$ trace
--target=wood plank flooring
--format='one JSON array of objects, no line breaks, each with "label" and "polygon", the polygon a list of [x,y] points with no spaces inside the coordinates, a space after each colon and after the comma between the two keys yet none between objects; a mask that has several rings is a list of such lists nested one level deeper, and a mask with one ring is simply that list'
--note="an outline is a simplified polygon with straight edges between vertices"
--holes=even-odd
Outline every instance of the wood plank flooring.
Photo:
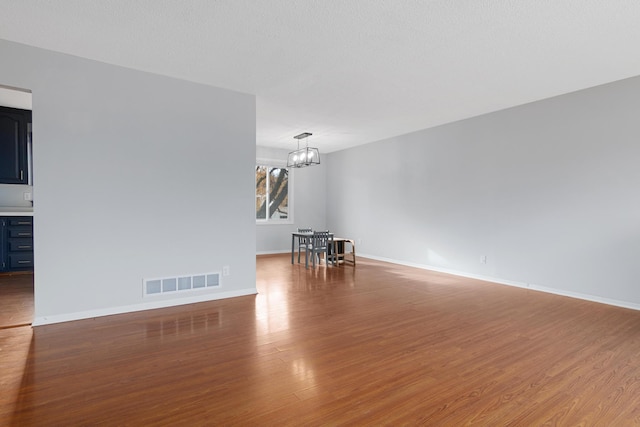
[{"label": "wood plank flooring", "polygon": [[0,273],[0,329],[25,325],[29,325],[33,322],[34,308],[33,279],[33,273]]},{"label": "wood plank flooring", "polygon": [[289,254],[257,258],[258,295],[32,328],[26,327],[0,330],[0,425],[38,426],[65,425],[179,425],[308,426],[325,425],[532,426],[640,426],[640,312],[358,258],[358,265],[305,270],[303,265],[291,265]]}]

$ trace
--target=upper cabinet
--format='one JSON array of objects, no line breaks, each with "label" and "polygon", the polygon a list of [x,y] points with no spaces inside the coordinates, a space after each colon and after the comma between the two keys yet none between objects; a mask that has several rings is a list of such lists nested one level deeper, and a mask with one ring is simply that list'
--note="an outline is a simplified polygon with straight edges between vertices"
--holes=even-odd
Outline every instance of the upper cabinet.
[{"label": "upper cabinet", "polygon": [[0,107],[0,184],[28,184],[27,136],[28,132],[28,124],[31,123],[31,111],[6,107]]}]

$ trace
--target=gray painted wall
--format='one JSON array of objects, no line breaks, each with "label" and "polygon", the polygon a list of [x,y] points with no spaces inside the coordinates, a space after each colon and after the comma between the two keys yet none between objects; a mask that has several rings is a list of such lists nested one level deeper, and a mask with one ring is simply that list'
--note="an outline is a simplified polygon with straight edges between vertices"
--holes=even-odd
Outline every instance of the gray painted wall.
[{"label": "gray painted wall", "polygon": [[33,187],[29,185],[5,184],[0,184],[0,210],[4,207],[32,207],[31,202],[24,200],[24,193],[32,193]]},{"label": "gray painted wall", "polygon": [[[329,227],[339,233],[359,240],[358,252],[379,258],[604,301],[640,308],[640,168],[638,164],[640,157],[640,77],[626,80],[330,154],[327,162],[328,204],[327,220]],[[480,261],[486,255],[486,265]]]},{"label": "gray painted wall", "polygon": [[[290,173],[292,177],[293,187],[293,224],[264,224],[256,225],[256,254],[286,252],[291,250],[291,232],[303,227],[309,227],[319,230],[326,229],[326,157],[321,155],[321,165],[298,169],[292,169]],[[282,166],[286,166],[288,151],[265,147],[257,147],[256,153],[257,159],[280,161]]]},{"label": "gray painted wall", "polygon": [[[252,96],[109,65],[0,40],[0,84],[28,89],[33,92],[34,188],[36,322],[41,323],[255,293],[255,250],[245,242],[255,240],[255,224],[252,207],[254,192],[253,170],[255,159],[255,100]],[[231,276],[223,278],[221,289],[187,297],[170,296],[151,299],[142,297],[142,279],[220,271],[224,265],[230,266]]]}]

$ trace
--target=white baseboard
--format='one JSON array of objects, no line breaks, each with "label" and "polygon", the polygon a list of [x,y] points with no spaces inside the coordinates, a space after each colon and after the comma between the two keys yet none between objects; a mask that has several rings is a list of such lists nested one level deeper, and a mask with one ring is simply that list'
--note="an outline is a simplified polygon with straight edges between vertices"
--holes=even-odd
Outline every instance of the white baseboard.
[{"label": "white baseboard", "polygon": [[184,297],[177,299],[163,300],[130,305],[63,314],[37,317],[33,321],[32,326],[37,326],[98,317],[127,313],[153,309],[170,307],[201,302],[211,301],[241,296],[252,295],[257,294],[257,287],[233,291],[200,295],[188,297]]},{"label": "white baseboard", "polygon": [[263,251],[258,251],[257,250],[256,255],[271,255],[278,254],[291,253],[291,249],[286,249],[288,250],[283,250]]},{"label": "white baseboard", "polygon": [[474,274],[427,265],[414,263],[366,254],[358,254],[358,257],[368,258],[380,261],[422,269],[427,270],[445,273],[457,276],[470,278],[494,283],[522,288],[563,296],[630,309],[636,310],[640,311],[640,304],[624,301],[606,298],[597,296],[541,286],[529,283],[520,282],[507,280],[494,277]]}]

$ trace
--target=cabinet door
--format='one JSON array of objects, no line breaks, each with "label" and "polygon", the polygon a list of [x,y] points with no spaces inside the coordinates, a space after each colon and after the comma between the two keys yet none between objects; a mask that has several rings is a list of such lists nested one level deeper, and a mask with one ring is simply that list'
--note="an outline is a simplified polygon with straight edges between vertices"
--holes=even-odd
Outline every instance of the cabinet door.
[{"label": "cabinet door", "polygon": [[30,122],[31,112],[27,110],[23,110],[5,107],[0,107],[0,183],[11,184],[26,184],[28,180],[27,177],[27,123]]},{"label": "cabinet door", "polygon": [[6,232],[6,221],[4,217],[0,217],[0,272],[8,268],[7,264],[6,255],[6,246],[7,248],[6,239],[7,241],[5,230]]},{"label": "cabinet door", "polygon": [[25,253],[17,252],[12,252],[7,255],[7,267],[11,270],[16,270],[33,269],[34,264],[33,261],[33,252],[23,252]]}]

